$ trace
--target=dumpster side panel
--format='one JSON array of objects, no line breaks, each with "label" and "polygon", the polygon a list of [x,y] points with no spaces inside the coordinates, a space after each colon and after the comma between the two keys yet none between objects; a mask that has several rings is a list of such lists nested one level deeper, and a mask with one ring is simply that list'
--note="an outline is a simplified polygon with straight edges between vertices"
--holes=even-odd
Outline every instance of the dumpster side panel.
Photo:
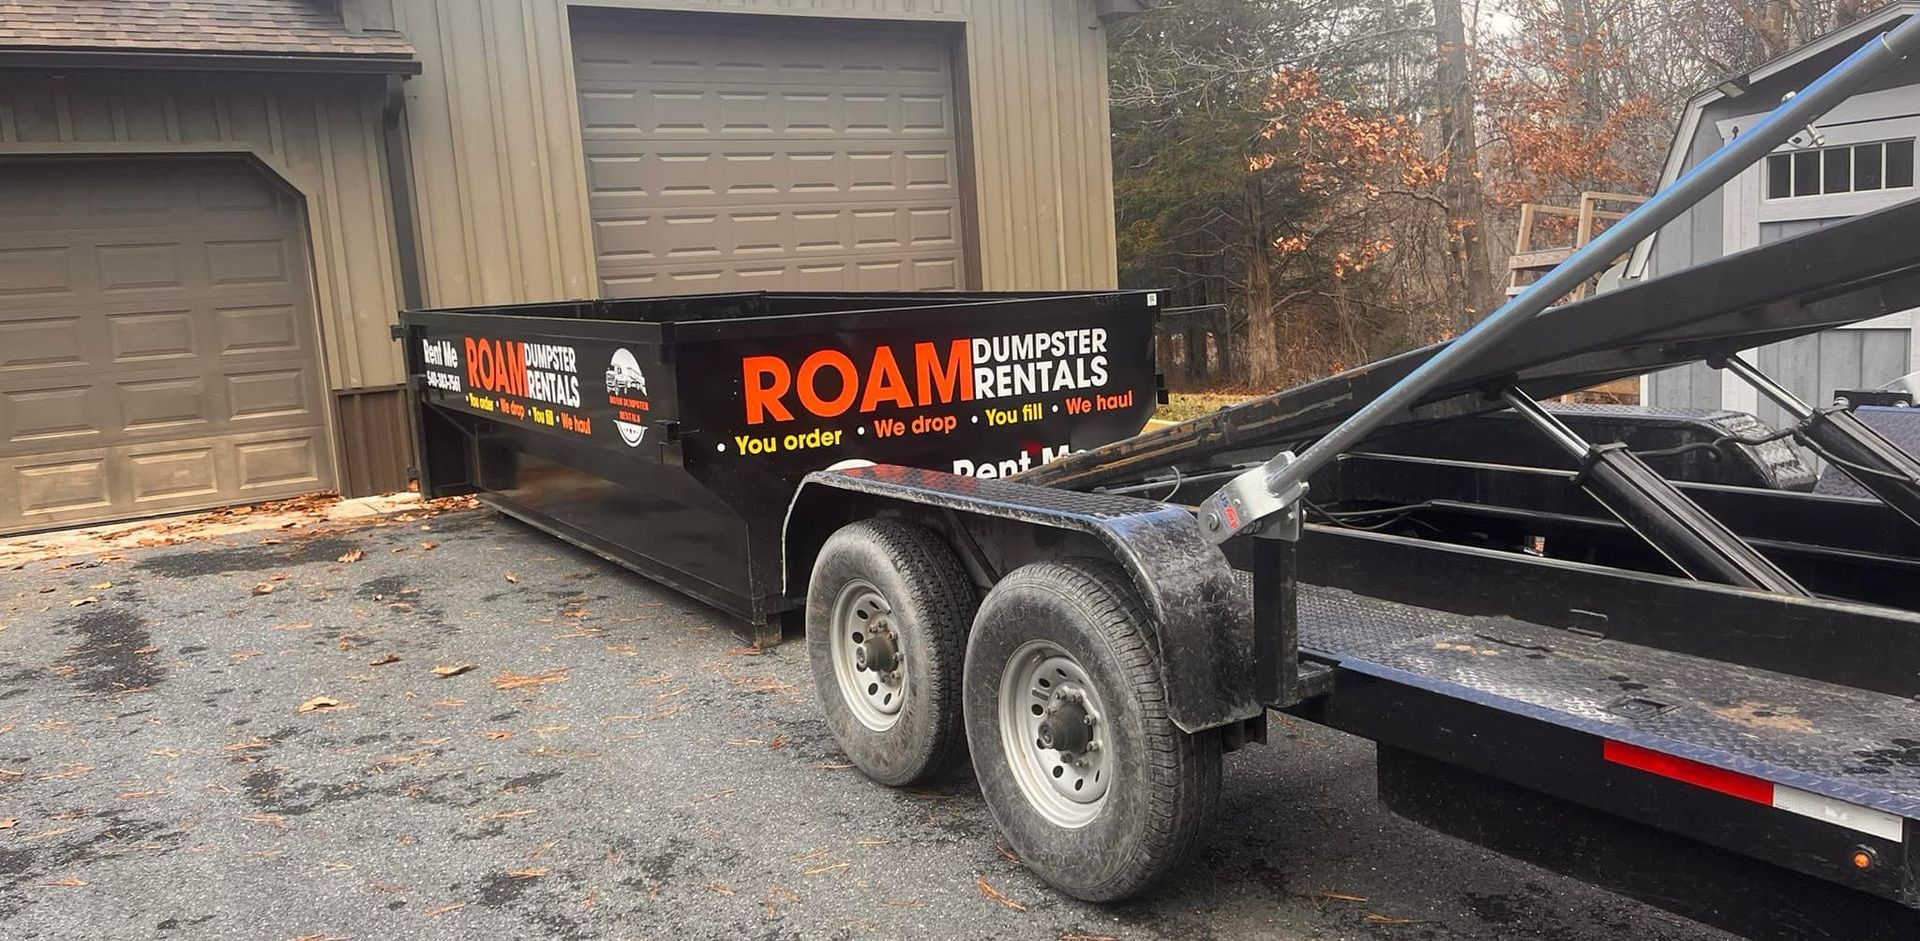
[{"label": "dumpster side panel", "polygon": [[779,532],[788,504],[802,477],[814,471],[872,464],[894,464],[990,479],[1008,476],[1068,454],[1134,435],[1155,409],[1154,314],[1146,293],[1033,298],[804,317],[772,318],[681,326],[673,352],[680,383],[684,465],[751,521],[756,536],[749,559],[756,591],[778,604],[783,595]]},{"label": "dumpster side panel", "polygon": [[[420,367],[415,382],[425,410],[422,423],[447,437],[449,426],[462,431],[468,460],[459,473],[496,508],[666,583],[694,597],[755,620],[765,613],[755,607],[750,568],[739,563],[749,554],[747,518],[682,467],[677,443],[678,386],[657,325],[480,313],[426,312],[410,314],[409,359]],[[454,454],[459,448],[442,444],[437,451]],[[430,470],[436,484],[451,478]]]},{"label": "dumpster side panel", "polygon": [[782,591],[780,533],[789,500],[806,473],[834,467],[887,463],[998,478],[1137,433],[1155,408],[1157,386],[1152,342],[1158,295],[1148,292],[1033,296],[864,295],[694,299],[728,312],[768,310],[774,300],[793,313],[720,319],[691,308],[672,320],[637,319],[617,302],[533,305],[484,311],[424,311],[405,314],[407,354],[427,436],[427,486],[436,492],[478,488],[498,508],[761,625],[794,605]]}]

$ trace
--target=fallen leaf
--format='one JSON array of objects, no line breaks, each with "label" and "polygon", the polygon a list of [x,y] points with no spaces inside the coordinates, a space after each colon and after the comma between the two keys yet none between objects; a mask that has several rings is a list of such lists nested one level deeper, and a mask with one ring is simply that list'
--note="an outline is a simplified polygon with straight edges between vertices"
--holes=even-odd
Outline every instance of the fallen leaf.
[{"label": "fallen leaf", "polygon": [[465,907],[467,903],[461,902],[446,905],[433,909],[426,913],[428,917],[435,917],[457,911]]},{"label": "fallen leaf", "polygon": [[317,711],[325,711],[346,708],[345,704],[338,700],[327,696],[316,696],[300,704],[297,708],[297,713],[307,713]]},{"label": "fallen leaf", "polygon": [[252,591],[253,595],[263,595],[271,593],[276,590],[276,585],[271,582],[262,582],[255,585]]},{"label": "fallen leaf", "polygon": [[89,883],[76,877],[69,876],[64,879],[42,883],[47,886],[66,887],[83,887],[89,884]]},{"label": "fallen leaf", "polygon": [[732,896],[735,894],[734,890],[722,883],[716,882],[709,884],[708,888],[716,893],[728,896]]},{"label": "fallen leaf", "polygon": [[69,601],[70,607],[77,607],[95,603],[99,600],[93,596],[87,596],[85,597],[73,599]]},{"label": "fallen leaf", "polygon": [[1381,925],[1404,925],[1417,923],[1416,919],[1383,915],[1369,912],[1365,917],[1368,922]]},{"label": "fallen leaf", "polygon": [[349,564],[357,562],[364,558],[364,552],[358,549],[354,549],[347,552],[338,557],[337,561],[344,564]]},{"label": "fallen leaf", "polygon": [[568,677],[566,668],[558,668],[541,674],[523,675],[505,671],[493,678],[491,682],[494,687],[501,690],[509,690],[541,686],[566,681]]},{"label": "fallen leaf", "polygon": [[992,886],[981,876],[976,876],[976,883],[982,895],[986,898],[999,903],[1014,910],[1024,912],[1028,910],[1026,906],[1006,896]]},{"label": "fallen leaf", "polygon": [[264,655],[265,651],[255,649],[235,653],[230,655],[231,660],[243,662],[252,658]]},{"label": "fallen leaf", "polygon": [[159,790],[141,790],[121,793],[118,798],[125,800],[140,799],[155,796],[163,792]]},{"label": "fallen leaf", "polygon": [[507,582],[515,584],[519,583],[519,579],[514,573],[508,572],[510,573],[505,573],[504,578]]},{"label": "fallen leaf", "polygon": [[514,878],[538,878],[543,877],[549,874],[550,869],[546,868],[532,868],[528,869],[515,870],[507,872],[508,876]]},{"label": "fallen leaf", "polygon": [[590,888],[588,895],[583,899],[582,906],[583,910],[591,910],[596,904],[598,897],[597,885]]},{"label": "fallen leaf", "polygon": [[506,740],[513,738],[513,733],[508,730],[490,730],[480,733],[486,738],[490,740]]},{"label": "fallen leaf", "polygon": [[400,658],[396,655],[392,654],[387,654],[369,662],[369,666],[381,666],[399,662]]},{"label": "fallen leaf", "polygon": [[18,818],[7,818],[0,821],[0,830],[12,829],[16,827],[19,822]]},{"label": "fallen leaf", "polygon": [[475,667],[471,664],[460,664],[458,665],[443,665],[434,667],[432,671],[435,675],[442,677],[451,677],[463,674],[470,671]]},{"label": "fallen leaf", "polygon": [[109,581],[104,581],[94,584],[88,586],[90,590],[103,591],[113,588],[113,583]]},{"label": "fallen leaf", "polygon": [[420,544],[420,549],[427,551],[430,551],[438,547],[438,543],[433,541],[425,541]]},{"label": "fallen leaf", "polygon": [[812,876],[838,870],[850,869],[850,863],[844,862],[838,862],[805,869],[801,873],[806,876]]}]

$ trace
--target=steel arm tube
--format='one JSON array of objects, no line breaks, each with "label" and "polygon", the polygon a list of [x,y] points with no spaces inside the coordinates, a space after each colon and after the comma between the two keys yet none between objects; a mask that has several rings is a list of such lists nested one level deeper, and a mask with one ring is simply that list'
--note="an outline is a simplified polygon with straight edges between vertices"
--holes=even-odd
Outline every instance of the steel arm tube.
[{"label": "steel arm tube", "polygon": [[1210,497],[1202,509],[1202,530],[1210,541],[1218,543],[1289,509],[1293,498],[1311,475],[1366,438],[1381,423],[1405,411],[1482,352],[1502,342],[1561,297],[1610,266],[1621,255],[1715,191],[1852,94],[1868,78],[1920,46],[1920,17],[1913,17],[1864,46],[1718,151],[1574,254],[1533,285],[1485,318],[1380,396],[1359,409],[1297,457],[1284,453],[1267,466],[1249,471]]}]

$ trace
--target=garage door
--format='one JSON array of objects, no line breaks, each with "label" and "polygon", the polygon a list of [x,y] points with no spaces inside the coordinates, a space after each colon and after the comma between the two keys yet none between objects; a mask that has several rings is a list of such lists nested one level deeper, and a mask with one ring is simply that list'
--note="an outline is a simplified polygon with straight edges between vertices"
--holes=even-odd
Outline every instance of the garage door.
[{"label": "garage door", "polygon": [[937,35],[798,18],[753,17],[751,23],[717,24],[714,17],[680,18],[576,12],[574,49],[601,290],[612,297],[742,290],[943,290],[963,287],[964,273],[954,79],[948,47]]},{"label": "garage door", "polygon": [[0,160],[0,531],[10,532],[287,496],[328,486],[331,482],[304,238],[297,203],[250,165],[237,160],[129,161],[52,161]]}]

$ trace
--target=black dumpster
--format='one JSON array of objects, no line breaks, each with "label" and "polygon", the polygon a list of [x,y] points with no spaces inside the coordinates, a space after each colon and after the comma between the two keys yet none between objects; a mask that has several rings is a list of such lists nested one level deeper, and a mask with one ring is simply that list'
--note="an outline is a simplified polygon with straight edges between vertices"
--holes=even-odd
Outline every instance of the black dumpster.
[{"label": "black dumpster", "polygon": [[413,397],[422,491],[431,497],[474,492],[500,510],[749,620],[762,640],[773,638],[785,611],[779,556],[783,515],[798,481],[809,471],[859,462],[902,464],[985,477],[1003,476],[1138,432],[1157,404],[1152,334],[1159,296],[1151,291],[1047,294],[747,294],[559,303],[405,312],[400,322]]}]

